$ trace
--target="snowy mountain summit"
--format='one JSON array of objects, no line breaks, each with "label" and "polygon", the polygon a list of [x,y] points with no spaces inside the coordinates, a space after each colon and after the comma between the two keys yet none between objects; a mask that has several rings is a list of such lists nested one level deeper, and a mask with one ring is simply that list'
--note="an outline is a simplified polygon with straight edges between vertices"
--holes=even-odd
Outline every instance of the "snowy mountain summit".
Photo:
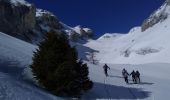
[{"label": "snowy mountain summit", "polygon": [[[170,29],[170,15],[169,17],[170,11],[170,0],[167,0],[161,7],[152,14],[149,18],[145,20],[141,26],[142,27],[135,27],[130,30],[129,32],[130,33],[117,35],[117,33],[115,34],[109,34],[107,33],[105,34],[97,40],[95,41],[91,41],[85,45],[98,51],[100,52],[96,54],[96,59],[103,63],[121,63],[138,64],[147,63],[160,62],[169,63],[170,61],[170,55],[169,50],[170,52],[170,45],[169,47],[170,39],[169,41],[170,33],[169,35]],[[107,38],[108,39],[103,39],[103,38]]]}]

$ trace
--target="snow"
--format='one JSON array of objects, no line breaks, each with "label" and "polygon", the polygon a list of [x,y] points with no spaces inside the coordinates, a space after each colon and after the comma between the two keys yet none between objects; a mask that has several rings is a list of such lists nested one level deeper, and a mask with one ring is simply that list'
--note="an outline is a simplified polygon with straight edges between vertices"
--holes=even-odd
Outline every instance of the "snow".
[{"label": "snow", "polygon": [[89,28],[84,28],[82,29],[86,32],[91,31],[91,29]]},{"label": "snow", "polygon": [[105,40],[110,39],[115,39],[121,36],[123,36],[123,34],[117,33],[106,33],[97,40],[101,41],[99,40],[104,40],[107,39]]},{"label": "snow", "polygon": [[[170,19],[169,17],[163,21],[158,23],[152,27],[141,33],[141,27],[135,27],[130,30],[128,34],[108,33],[104,34],[103,36],[96,40],[88,40],[86,44],[76,43],[69,43],[72,45],[76,45],[79,54],[79,58],[83,58],[84,62],[88,64],[89,68],[89,75],[90,79],[94,82],[93,88],[82,96],[82,100],[93,100],[95,99],[114,100],[161,100],[163,99],[168,100],[170,97],[169,93],[170,87],[169,88],[170,81],[169,72],[170,74],[170,44],[169,46],[170,40],[169,41],[170,33]],[[29,65],[32,63],[33,51],[36,51],[37,46],[28,43],[5,34],[0,32],[0,91],[0,99],[3,100],[61,100],[66,98],[61,98],[53,95],[49,93],[35,84]],[[129,73],[133,70],[138,70],[141,74],[141,84],[133,84],[131,77],[129,77],[130,84],[126,84],[122,77],[121,72],[123,68],[126,68]],[[102,67],[106,62],[111,69],[107,72],[109,73],[109,77],[105,77]],[[72,28],[68,26],[63,24],[65,28],[74,30],[79,33],[81,27],[79,26]],[[90,59],[89,59],[92,53],[96,62],[95,65],[91,63]],[[43,12],[42,10],[37,10],[37,16],[42,16]],[[14,4],[18,2],[25,3],[21,0],[12,0]],[[168,7],[163,11],[169,12]],[[158,10],[159,11],[154,14],[162,13]],[[86,31],[90,29],[85,29]],[[43,27],[47,29],[47,27]]]},{"label": "snow", "polygon": [[[169,38],[170,36],[169,32],[170,26],[170,18],[167,18],[166,20],[157,24],[143,32],[141,32],[141,28],[140,27],[132,29],[128,34],[120,34],[120,36],[116,34],[115,36],[111,34],[106,34],[97,40],[91,41],[84,45],[86,46],[97,51],[96,58],[97,59],[102,63],[111,63],[116,64],[114,63],[120,64],[124,63],[129,64],[135,64],[152,63],[156,62],[165,63],[169,63],[170,61],[170,52],[169,54],[170,49],[169,42],[170,42]],[[125,56],[126,53],[130,53],[127,55],[128,57]],[[144,54],[141,54],[141,52],[144,52]],[[105,38],[105,37],[109,37],[110,38]]]},{"label": "snow", "polygon": [[67,25],[62,22],[59,23],[66,29],[69,30],[73,30],[73,28]]},{"label": "snow", "polygon": [[0,50],[1,48],[0,56],[1,54],[0,59],[3,60],[1,59],[10,60],[14,60],[20,62],[19,64],[22,66],[25,66],[31,63],[32,62],[31,58],[32,60],[32,56],[34,49],[35,51],[36,46],[33,45],[28,43],[12,37],[3,33],[0,32]]},{"label": "snow", "polygon": [[[84,95],[83,98],[88,99],[96,99],[119,100],[159,100],[166,99],[166,100],[170,98],[169,92],[168,91],[170,90],[169,85],[170,84],[169,69],[170,63],[152,63],[148,64],[141,64],[137,65],[123,64],[108,64],[111,69],[111,70],[108,71],[109,75],[109,77],[105,77],[102,66],[105,64],[94,65],[90,64],[88,64],[90,69],[90,74],[91,78],[94,82],[94,86],[92,90]],[[141,83],[139,84],[133,84],[131,76],[130,78],[129,76],[130,84],[127,84],[125,83],[123,77],[122,79],[121,70],[124,68],[126,68],[129,73],[134,69],[135,70],[139,70],[139,71],[141,74]]]},{"label": "snow", "polygon": [[0,100],[50,100],[63,99],[54,96],[49,93],[45,92],[45,90],[40,88],[31,82],[33,82],[34,81],[29,79],[31,78],[32,80],[32,74],[29,68],[29,66],[32,62],[33,51],[38,47],[10,36],[0,32],[0,51],[1,49],[0,56]]},{"label": "snow", "polygon": [[[2,73],[0,73],[0,99],[3,100],[54,100],[58,98],[56,97],[51,95],[43,90],[38,88],[37,86],[29,84],[21,80],[15,79],[12,77],[6,74]],[[59,98],[57,99],[61,99],[61,100],[63,99]]]},{"label": "snow", "polygon": [[[112,33],[114,34],[107,33],[102,36],[96,40],[91,40],[87,43],[83,45],[90,50],[84,50],[89,56],[93,49],[95,53],[94,58],[98,63],[94,65],[87,61],[90,71],[90,77],[94,82],[94,86],[92,90],[84,95],[83,98],[88,99],[96,99],[119,100],[117,99],[124,100],[161,100],[163,99],[168,100],[170,97],[169,93],[170,87],[169,88],[170,80],[169,74],[170,72],[170,44],[169,46],[170,40],[169,41],[170,33],[170,18],[168,15],[167,19],[163,20],[152,27],[143,32],[141,31],[141,27],[136,27],[131,29],[128,34],[123,34]],[[129,73],[133,70],[138,70],[141,74],[141,84],[133,84],[131,77],[129,76],[130,84],[126,84],[122,77],[121,72],[123,68],[127,69]],[[105,77],[104,72],[102,67],[106,62],[112,70],[107,71],[109,72],[109,77]],[[167,6],[165,10],[169,14],[169,7]],[[163,11],[159,11],[154,14],[161,13]],[[88,59],[87,55],[84,59]]]},{"label": "snow", "polygon": [[31,6],[32,5],[24,0],[10,0],[10,2],[16,6],[21,5]]},{"label": "snow", "polygon": [[[88,100],[98,99],[111,100],[118,100],[116,99],[125,100],[157,100],[166,99],[170,98],[169,92],[170,88],[169,86],[170,82],[169,72],[170,73],[169,53],[168,30],[170,26],[169,23],[169,18],[165,22],[159,23],[153,27],[144,32],[140,32],[140,28],[135,28],[134,31],[130,31],[129,34],[106,34],[103,36],[109,36],[109,38],[101,38],[97,40],[91,40],[86,44],[81,44],[77,43],[77,48],[79,51],[79,57],[82,57],[89,66],[89,75],[90,79],[94,82],[94,87],[88,92],[83,95],[81,99]],[[0,57],[1,60],[0,65],[0,99],[5,100],[33,100],[58,100],[65,99],[54,96],[37,86],[31,81],[23,77],[29,77],[25,74],[25,69],[29,74],[32,78],[30,71],[27,66],[32,62],[31,57],[32,59],[33,52],[38,47],[7,35],[3,33],[0,33],[0,50],[1,48]],[[125,67],[129,73],[134,69],[140,71],[141,75],[141,84],[133,84],[129,76],[130,84],[126,84],[123,79],[121,75],[121,71]],[[139,55],[135,53],[135,51],[145,47],[148,49],[149,48],[159,49],[159,52],[146,54],[147,55]],[[95,52],[95,58],[93,58],[99,62],[95,65],[90,63],[87,57],[91,52]],[[103,63],[107,63],[111,69],[109,72],[109,77],[105,77],[102,66],[105,64]],[[129,57],[124,57],[123,55],[119,55],[128,48],[132,53]]]},{"label": "snow", "polygon": [[89,28],[84,28],[80,25],[75,26],[77,27],[72,28],[76,33],[81,34],[82,32],[81,33],[82,30],[86,32],[91,32],[93,31]]},{"label": "snow", "polygon": [[51,12],[41,9],[36,9],[36,17],[40,17],[47,14],[51,16],[56,16],[51,13]]},{"label": "snow", "polygon": [[79,25],[73,28],[73,29],[75,32],[80,34],[82,29],[84,29]]},{"label": "snow", "polygon": [[[170,12],[170,5],[166,2],[170,2],[168,1],[166,1],[161,7],[152,14],[151,15],[148,20],[147,18],[148,23],[149,22],[153,20],[155,20],[156,17],[165,17],[166,20],[166,16],[169,16]],[[163,19],[159,21],[165,20]]]}]

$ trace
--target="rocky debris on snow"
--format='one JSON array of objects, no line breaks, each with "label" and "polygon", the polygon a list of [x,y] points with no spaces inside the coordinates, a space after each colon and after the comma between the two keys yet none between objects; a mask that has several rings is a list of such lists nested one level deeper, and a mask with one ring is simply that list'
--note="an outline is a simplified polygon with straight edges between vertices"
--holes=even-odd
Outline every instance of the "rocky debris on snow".
[{"label": "rocky debris on snow", "polygon": [[151,27],[159,22],[161,22],[165,20],[166,20],[170,13],[169,14],[170,8],[170,0],[166,0],[164,4],[157,10],[152,14],[150,15],[152,16],[148,16],[150,17],[145,20],[144,21],[142,25],[142,26],[141,30],[144,31],[150,27]]}]

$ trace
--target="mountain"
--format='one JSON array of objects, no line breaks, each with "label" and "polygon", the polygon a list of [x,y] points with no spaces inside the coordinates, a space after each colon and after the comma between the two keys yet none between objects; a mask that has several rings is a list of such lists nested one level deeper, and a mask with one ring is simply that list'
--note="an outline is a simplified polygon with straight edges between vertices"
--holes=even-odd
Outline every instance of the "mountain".
[{"label": "mountain", "polygon": [[[169,69],[170,63],[154,63],[134,65],[126,64],[107,64],[111,68],[108,72],[110,77],[105,77],[102,66],[104,64],[100,62],[96,65],[90,63],[90,62],[86,61],[89,67],[89,71],[90,77],[94,82],[94,87],[87,93],[85,93],[81,98],[85,100],[106,99],[113,99],[134,100],[138,99],[147,100],[159,99],[157,100],[166,99],[170,98],[169,93],[170,88],[169,86],[170,82],[169,75]],[[28,66],[32,61],[31,59],[33,52],[38,47],[31,44],[10,36],[6,34],[0,32],[0,50],[1,48],[0,57],[0,92],[1,94],[0,99],[3,100],[60,100],[67,100],[72,98],[63,98],[52,95],[47,92],[33,83],[28,78],[32,79],[32,75]],[[121,75],[121,71],[125,66],[128,71],[135,69],[140,70],[142,82],[139,84],[133,84],[130,77],[130,84],[126,84],[123,79]],[[85,53],[90,52],[87,47],[81,45],[83,50],[78,52],[82,52],[86,49]],[[119,38],[124,37],[122,36],[124,35],[116,37]],[[103,38],[104,40],[109,38]]]},{"label": "mountain", "polygon": [[[85,37],[86,38],[92,38],[92,31],[90,28],[88,31],[84,31],[84,29],[81,33],[77,33],[74,29],[70,27],[66,27],[67,25],[62,24],[62,23],[55,15],[48,11],[40,9],[37,9],[34,5],[27,2],[23,0],[0,0],[0,7],[1,5],[0,14],[0,19],[4,19],[2,20],[0,20],[0,31],[10,35],[26,41],[31,43],[36,44],[40,42],[45,34],[51,30],[62,31],[66,33],[69,37],[73,37],[71,39],[75,36],[76,36],[75,38],[81,39]],[[78,39],[74,40],[75,41]]]},{"label": "mountain", "polygon": [[73,41],[74,42],[78,41],[83,40],[93,39],[94,33],[92,29],[88,28],[84,28],[80,25],[78,25],[75,27],[71,27],[61,22],[59,23],[61,23],[63,27],[63,31],[67,33],[69,35],[69,39]]},{"label": "mountain", "polygon": [[0,3],[1,8],[0,11],[0,18],[3,20],[0,20],[0,31],[5,32],[7,34],[9,34],[13,36],[19,37],[21,38],[22,36],[23,38],[26,33],[34,28],[36,22],[35,21],[35,7],[28,3],[22,0],[1,0]]},{"label": "mountain", "polygon": [[161,22],[167,19],[170,13],[170,0],[166,0],[164,4],[157,10],[150,15],[149,18],[148,18],[143,22],[142,27],[142,31],[144,31],[149,28],[160,22]]},{"label": "mountain", "polygon": [[141,26],[142,27],[137,27],[133,28],[126,34],[109,34],[111,35],[106,34],[97,40],[94,40],[84,45],[95,50],[99,52],[96,53],[96,59],[100,61],[98,62],[105,63],[122,63],[135,64],[152,63],[156,62],[169,63],[170,61],[170,52],[169,54],[170,48],[169,44],[170,42],[169,38],[170,36],[170,15],[169,17],[170,11],[170,1],[168,0],[164,3],[164,4],[147,19],[145,20]]},{"label": "mountain", "polygon": [[[168,94],[169,88],[170,79],[169,75],[170,69],[170,44],[169,46],[170,41],[169,36],[170,38],[170,0],[166,0],[164,4],[157,10],[153,13],[152,13],[150,17],[145,20],[141,26],[132,28],[127,34],[123,34],[115,33],[110,34],[106,33],[97,40],[90,40],[88,43],[84,44],[84,46],[94,50],[93,55],[93,59],[98,63],[95,65],[89,63],[90,69],[90,75],[92,79],[96,82],[94,86],[95,86],[90,93],[88,93],[83,97],[88,98],[97,99],[111,99],[115,100],[119,99],[128,100],[154,100],[169,99],[170,95]],[[129,73],[133,70],[138,70],[141,74],[141,84],[133,84],[131,76],[129,79],[130,84],[125,83],[121,73],[123,68],[127,69]],[[107,64],[110,68],[108,72],[110,76],[106,77],[102,75],[103,71],[102,65]]]},{"label": "mountain", "polygon": [[[170,33],[170,15],[169,17],[170,9],[170,0],[167,0],[164,4],[147,19],[145,20],[141,26],[132,28],[127,34],[113,33],[107,33],[95,41],[90,39],[83,44],[79,42],[71,42],[69,43],[76,46],[80,56],[89,67],[89,77],[94,83],[92,90],[82,96],[83,100],[105,99],[110,100],[110,99],[115,100],[119,99],[128,100],[161,100],[163,99],[168,100],[170,97],[169,93],[170,87],[169,88],[170,80],[169,74],[170,72],[170,45],[169,47],[170,39],[169,41]],[[93,35],[93,31],[88,28],[84,28],[79,25],[75,27],[71,27],[63,23],[54,15],[46,10],[36,9],[33,5],[28,3],[23,0],[0,0],[0,4],[2,8],[0,11],[0,32],[0,51],[0,100],[62,100],[75,99],[73,98],[63,98],[52,95],[43,89],[37,86],[30,69],[29,66],[32,62],[33,51],[38,47],[30,43],[37,43],[42,40],[43,34],[47,32],[51,29],[55,29],[57,30],[66,32],[71,40],[77,41],[86,39]],[[123,68],[126,68],[129,73],[133,70],[139,70],[141,74],[141,84],[134,84],[129,76],[130,84],[126,84],[122,76],[121,72]],[[109,77],[105,77],[103,70],[103,66],[106,62],[110,68],[108,71]],[[91,63],[92,58],[96,62],[95,64]],[[167,17],[160,17],[165,15]],[[29,43],[24,41],[29,41]]]}]

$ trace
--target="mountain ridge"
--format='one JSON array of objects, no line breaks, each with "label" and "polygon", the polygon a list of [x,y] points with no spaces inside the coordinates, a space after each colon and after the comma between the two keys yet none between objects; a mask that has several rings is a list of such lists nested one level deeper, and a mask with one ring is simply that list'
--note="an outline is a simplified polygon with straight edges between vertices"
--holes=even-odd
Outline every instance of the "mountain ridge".
[{"label": "mountain ridge", "polygon": [[[155,15],[161,16],[161,14],[167,14],[166,19],[163,17],[159,17],[159,19],[153,19],[157,17],[150,17],[143,22],[145,22],[150,26],[145,29],[145,31],[143,31],[143,25],[140,26],[142,27],[135,27],[130,30],[127,34],[120,34],[120,36],[116,33],[117,34],[107,34],[107,33],[102,36],[97,40],[91,41],[84,45],[95,50],[99,52],[96,53],[96,59],[100,61],[98,62],[105,63],[110,63],[114,64],[116,63],[120,64],[124,63],[133,64],[154,63],[155,62],[166,63],[170,62],[170,55],[169,50],[170,52],[169,44],[170,40],[169,42],[170,33],[169,35],[170,29],[170,19],[169,15],[170,13],[170,9],[169,0],[167,0],[160,8],[150,15],[153,16],[157,16]],[[154,23],[152,23],[152,20],[154,20]]]},{"label": "mountain ridge", "polygon": [[[51,30],[57,31],[61,31],[65,32],[68,36],[68,37],[72,37],[71,40],[74,36],[76,39],[74,40],[75,42],[79,39],[86,38],[84,39],[92,38],[92,31],[86,31],[82,30],[81,32],[77,33],[75,29],[74,31],[73,28],[65,27],[57,17],[52,13],[46,10],[38,9],[37,9],[35,5],[29,3],[24,0],[1,0],[0,3],[0,5],[2,9],[0,9],[0,18],[4,20],[0,20],[0,31],[12,36],[16,37],[23,40],[34,44],[38,44],[39,42],[43,40],[43,36]],[[80,30],[82,29],[81,27]]]}]

